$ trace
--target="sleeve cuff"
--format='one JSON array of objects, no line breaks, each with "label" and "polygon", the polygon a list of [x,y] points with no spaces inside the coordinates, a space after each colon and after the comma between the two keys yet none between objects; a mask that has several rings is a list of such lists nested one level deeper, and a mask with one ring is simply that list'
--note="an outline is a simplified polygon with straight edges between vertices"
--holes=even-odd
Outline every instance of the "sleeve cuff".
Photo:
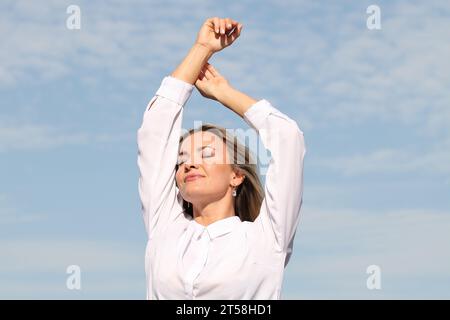
[{"label": "sleeve cuff", "polygon": [[186,103],[190,96],[194,87],[195,86],[191,84],[177,78],[170,76],[166,76],[162,81],[160,86],[156,93],[156,95],[162,96],[180,105],[184,105]]},{"label": "sleeve cuff", "polygon": [[271,113],[280,114],[279,110],[275,108],[265,99],[261,99],[250,107],[244,114],[244,120],[252,127],[257,130],[262,127],[265,120]]}]

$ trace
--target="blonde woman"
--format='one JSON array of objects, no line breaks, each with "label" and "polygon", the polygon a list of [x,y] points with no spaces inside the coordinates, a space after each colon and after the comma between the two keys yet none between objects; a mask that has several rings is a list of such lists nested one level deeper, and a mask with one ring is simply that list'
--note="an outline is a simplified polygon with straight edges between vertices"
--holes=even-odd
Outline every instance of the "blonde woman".
[{"label": "blonde woman", "polygon": [[[138,144],[139,192],[148,239],[145,257],[145,266],[147,282],[147,299],[280,299],[284,269],[292,253],[293,241],[299,220],[303,190],[303,162],[305,154],[304,135],[295,122],[264,99],[256,100],[235,89],[208,61],[212,55],[231,45],[241,34],[242,24],[234,20],[215,17],[206,20],[199,31],[196,41],[183,61],[171,74],[163,79],[159,88],[144,112],[142,124],[137,133]],[[205,97],[218,101],[243,118],[259,135],[264,146],[272,154],[263,189],[258,176],[256,164],[248,149],[221,127],[209,124],[192,130],[181,137],[183,109],[194,87]]]}]

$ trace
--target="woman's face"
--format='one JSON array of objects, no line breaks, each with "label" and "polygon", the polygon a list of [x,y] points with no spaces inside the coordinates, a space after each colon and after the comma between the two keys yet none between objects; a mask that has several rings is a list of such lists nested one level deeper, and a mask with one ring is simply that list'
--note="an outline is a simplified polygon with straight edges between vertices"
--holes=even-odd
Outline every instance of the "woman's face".
[{"label": "woman's face", "polygon": [[[176,173],[176,182],[182,196],[185,200],[194,204],[199,202],[206,203],[222,199],[229,189],[235,175],[229,160],[229,155],[226,148],[226,144],[219,137],[212,133],[205,131],[203,132],[196,132],[187,137],[182,143],[179,150],[178,161],[178,169]],[[188,178],[189,175],[201,175],[194,179]]]}]

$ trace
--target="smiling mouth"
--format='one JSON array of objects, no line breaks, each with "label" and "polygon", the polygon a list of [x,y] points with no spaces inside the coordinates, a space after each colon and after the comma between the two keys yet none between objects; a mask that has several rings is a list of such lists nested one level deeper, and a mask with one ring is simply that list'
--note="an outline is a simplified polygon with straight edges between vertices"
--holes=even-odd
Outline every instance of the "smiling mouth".
[{"label": "smiling mouth", "polygon": [[195,176],[187,177],[185,180],[185,182],[194,181],[200,178],[203,178],[203,176],[197,175]]}]

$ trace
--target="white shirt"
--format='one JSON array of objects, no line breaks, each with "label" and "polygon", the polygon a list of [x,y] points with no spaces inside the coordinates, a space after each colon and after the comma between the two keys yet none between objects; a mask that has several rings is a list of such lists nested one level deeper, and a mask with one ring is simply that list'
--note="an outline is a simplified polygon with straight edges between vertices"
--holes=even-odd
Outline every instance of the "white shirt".
[{"label": "white shirt", "polygon": [[174,77],[166,76],[144,112],[142,125],[137,131],[139,179],[138,187],[148,239],[145,256],[145,266],[147,285],[147,299],[280,299],[284,269],[291,255],[295,233],[300,217],[303,189],[303,161],[306,152],[303,133],[296,122],[275,108],[265,99],[259,100],[245,112],[244,119],[259,135],[264,146],[271,154],[271,159],[267,172],[264,190],[265,194],[258,218],[253,222],[243,221],[237,216],[222,219],[204,227],[184,212],[182,205],[183,201],[175,180],[175,173],[184,106],[191,94],[194,86]]}]

